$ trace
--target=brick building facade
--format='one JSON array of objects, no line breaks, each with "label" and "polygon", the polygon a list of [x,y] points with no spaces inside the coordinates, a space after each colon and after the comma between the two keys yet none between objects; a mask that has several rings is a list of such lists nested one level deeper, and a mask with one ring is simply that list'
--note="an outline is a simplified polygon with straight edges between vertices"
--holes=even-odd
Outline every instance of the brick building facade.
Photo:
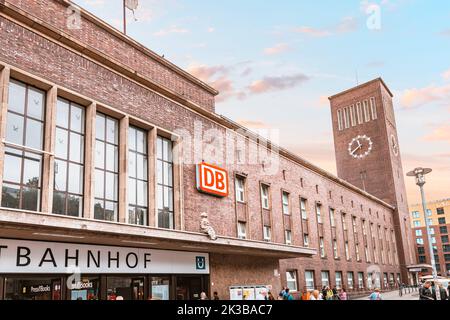
[{"label": "brick building facade", "polygon": [[[296,290],[322,286],[326,271],[331,286],[341,274],[339,286],[348,286],[351,273],[353,288],[387,287],[408,279],[407,266],[410,262],[402,225],[403,199],[401,181],[393,179],[391,166],[383,168],[381,182],[391,185],[391,193],[383,195],[361,186],[339,170],[340,179],[215,113],[214,100],[218,92],[67,0],[0,0],[0,89],[1,113],[0,182],[3,186],[0,220],[2,258],[7,260],[0,270],[0,299],[28,298],[51,299],[89,298],[112,299],[118,295],[133,299],[153,298],[196,299],[201,291],[218,293],[223,298],[254,298],[260,290],[272,289],[275,293],[285,284]],[[197,165],[204,161],[225,169],[229,175],[229,196],[217,197],[197,191]],[[69,262],[80,264],[82,277],[71,287],[66,280],[74,271]],[[205,234],[213,228],[218,238]],[[401,162],[388,162],[401,170]],[[107,266],[98,266],[105,258]]]}]

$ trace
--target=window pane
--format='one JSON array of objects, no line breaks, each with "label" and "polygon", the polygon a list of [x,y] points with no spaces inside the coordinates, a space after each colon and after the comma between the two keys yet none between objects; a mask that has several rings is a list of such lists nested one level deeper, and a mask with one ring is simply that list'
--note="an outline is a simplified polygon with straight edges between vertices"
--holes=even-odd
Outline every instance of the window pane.
[{"label": "window pane", "polygon": [[23,180],[23,184],[30,187],[36,188],[40,187],[40,176],[41,170],[40,165],[40,161],[25,159],[24,161]]},{"label": "window pane", "polygon": [[171,161],[169,160],[169,156],[168,152],[169,148],[168,141],[165,139],[163,139],[163,160],[167,161]]},{"label": "window pane", "polygon": [[66,193],[56,192],[54,192],[53,195],[53,203],[52,210],[54,214],[61,214],[61,215],[65,214]]},{"label": "window pane", "polygon": [[22,207],[24,210],[37,211],[39,207],[39,199],[40,193],[38,189],[34,188],[23,188],[22,195]]},{"label": "window pane", "polygon": [[67,131],[62,129],[56,128],[56,133],[55,150],[55,154],[57,158],[66,159],[68,158],[68,133]]},{"label": "window pane", "polygon": [[68,187],[68,191],[71,193],[79,194],[83,194],[83,172],[84,174],[83,166],[78,165],[74,164],[69,164],[69,176],[68,180],[69,184]]},{"label": "window pane", "polygon": [[14,111],[23,114],[24,112],[25,101],[26,87],[25,85],[19,82],[12,80],[11,79],[9,86],[9,93],[8,110]]},{"label": "window pane", "polygon": [[2,205],[3,207],[12,208],[19,208],[19,204],[20,190],[18,186],[6,184],[3,184],[2,191]]},{"label": "window pane", "polygon": [[80,135],[75,133],[71,133],[70,136],[70,160],[74,162],[80,163],[84,163],[84,137]]},{"label": "window pane", "polygon": [[103,140],[104,142],[105,138],[105,118],[103,115],[97,114],[96,117],[96,126],[95,130],[96,134],[96,139]]},{"label": "window pane", "polygon": [[136,151],[136,129],[135,129],[131,127],[129,129],[129,141],[128,139],[129,146],[128,146],[130,150]]},{"label": "window pane", "polygon": [[107,144],[106,147],[106,170],[112,171],[114,172],[118,172],[118,147],[112,146],[114,145]]},{"label": "window pane", "polygon": [[62,127],[68,129],[69,113],[69,103],[66,101],[59,98],[58,99],[57,105],[56,120],[56,125],[60,127]]},{"label": "window pane", "polygon": [[173,174],[172,166],[171,164],[165,163],[164,164],[164,184],[165,184],[169,186],[173,186],[173,177],[172,172]]},{"label": "window pane", "polygon": [[26,138],[26,146],[32,148],[40,150],[44,149],[43,148],[43,124],[40,122],[31,119],[27,119]]},{"label": "window pane", "polygon": [[129,204],[134,205],[138,204],[136,202],[137,197],[136,196],[136,180],[134,179],[128,179],[128,200]]},{"label": "window pane", "polygon": [[58,191],[66,191],[67,163],[62,161],[56,160],[55,161],[55,172],[54,189]]},{"label": "window pane", "polygon": [[157,182],[161,184],[163,183],[163,163],[162,161],[158,161],[157,164]]},{"label": "window pane", "polygon": [[6,139],[6,141],[20,145],[23,145],[24,141],[23,140],[24,122],[24,118],[21,116],[10,113],[8,113],[7,118]]},{"label": "window pane", "polygon": [[106,175],[105,188],[106,186],[105,198],[109,200],[112,200],[117,201],[117,190],[118,180],[118,176],[117,174],[109,173],[107,171]]},{"label": "window pane", "polygon": [[103,201],[95,200],[94,205],[94,218],[96,219],[103,220],[104,218],[104,206]]},{"label": "window pane", "polygon": [[105,202],[105,215],[104,220],[109,221],[117,221],[117,216],[118,208],[116,203],[110,202]]},{"label": "window pane", "polygon": [[28,91],[28,102],[27,115],[34,118],[41,120],[43,120],[44,100],[44,92],[40,90],[34,88],[29,86]]},{"label": "window pane", "polygon": [[84,109],[73,104],[71,106],[71,122],[70,127],[71,131],[75,131],[79,133],[84,133]]},{"label": "window pane", "polygon": [[157,196],[158,202],[157,200],[158,204],[157,202],[158,206],[158,209],[161,210],[163,209],[163,187],[159,185],[158,184],[157,191]]},{"label": "window pane", "polygon": [[138,181],[137,184],[137,205],[140,206],[146,207],[147,205],[147,183],[142,181]]},{"label": "window pane", "polygon": [[157,158],[159,159],[163,159],[163,148],[162,144],[163,145],[162,139],[163,138],[159,137],[157,139]]},{"label": "window pane", "polygon": [[145,157],[137,153],[137,178],[143,180],[147,180],[147,160],[143,158]]},{"label": "window pane", "polygon": [[98,198],[104,198],[104,172],[100,170],[96,170],[95,173],[95,197]]},{"label": "window pane", "polygon": [[129,177],[136,178],[136,154],[133,152],[129,152],[128,161],[128,171]]},{"label": "window pane", "polygon": [[20,179],[22,162],[20,157],[13,156],[11,155],[5,154],[4,161],[4,175],[3,179],[6,181],[11,182],[20,183]]},{"label": "window pane", "polygon": [[105,162],[105,145],[103,142],[97,141],[96,140],[96,144],[95,163],[95,167],[98,168],[104,169],[105,167],[104,160]]},{"label": "window pane", "polygon": [[110,143],[117,144],[118,144],[118,134],[117,121],[109,118],[107,118],[106,121],[106,141]]},{"label": "window pane", "polygon": [[146,135],[144,131],[138,130],[137,133],[137,151],[141,153],[146,153],[146,138],[145,140]]},{"label": "window pane", "polygon": [[75,217],[81,217],[82,215],[82,207],[83,203],[82,201],[82,197],[77,196],[69,195],[68,200],[68,208],[67,215]]}]

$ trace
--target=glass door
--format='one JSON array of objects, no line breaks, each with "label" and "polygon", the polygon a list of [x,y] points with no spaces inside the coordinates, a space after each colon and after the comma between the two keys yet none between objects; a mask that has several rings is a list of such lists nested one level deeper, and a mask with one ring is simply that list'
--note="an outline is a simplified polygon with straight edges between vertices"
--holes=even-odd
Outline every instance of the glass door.
[{"label": "glass door", "polygon": [[132,279],[132,300],[144,300],[144,279],[142,278]]}]

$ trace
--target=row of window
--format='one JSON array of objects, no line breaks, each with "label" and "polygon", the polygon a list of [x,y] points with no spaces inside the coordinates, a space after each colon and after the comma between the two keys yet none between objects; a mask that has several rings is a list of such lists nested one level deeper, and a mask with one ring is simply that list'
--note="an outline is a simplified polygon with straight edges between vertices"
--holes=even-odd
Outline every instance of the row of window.
[{"label": "row of window", "polygon": [[377,120],[378,118],[376,101],[374,97],[371,97],[370,99],[358,102],[354,105],[337,110],[338,130],[340,131],[368,122],[372,120]]},{"label": "row of window", "polygon": [[[390,234],[387,228],[384,229],[384,234],[381,225],[378,226],[378,240],[375,236],[374,225],[372,222],[370,226],[371,237],[373,245],[373,257],[375,264],[380,261],[384,264],[390,264],[394,263],[396,254],[395,235],[392,229]],[[236,202],[241,203],[246,203],[246,195],[245,190],[246,178],[240,175],[236,175],[235,181]],[[270,210],[270,187],[262,183],[260,188],[261,202],[261,207],[265,210]],[[352,229],[355,239],[355,250],[356,261],[361,261],[360,250],[360,243],[358,236],[357,217],[352,216]],[[283,215],[291,215],[290,204],[290,194],[283,190],[281,196],[282,208]],[[303,221],[308,221],[307,204],[307,199],[300,198],[300,216]],[[247,239],[247,223],[243,221],[238,221],[238,237],[241,239]],[[324,221],[321,204],[316,202],[315,207],[317,224],[322,226]],[[319,237],[319,253],[322,258],[326,258],[325,238]],[[332,242],[334,259],[340,259],[339,248],[337,239],[333,237]],[[336,217],[335,209],[329,207],[329,214],[330,224],[332,228],[336,228]],[[366,237],[363,242],[364,246],[364,252],[366,263],[371,261],[369,245]],[[271,227],[265,224],[263,233],[265,241],[271,241]],[[292,244],[292,230],[285,230],[285,242],[288,246]],[[344,242],[345,257],[347,261],[351,260],[349,241]],[[343,212],[341,216],[342,230],[347,233],[347,215]],[[306,248],[310,245],[309,234],[305,232],[303,235],[303,244]],[[367,236],[366,220],[362,219],[361,224],[362,232],[363,236]],[[344,234],[342,238],[346,238]],[[391,244],[393,249],[391,251]],[[378,255],[378,248],[380,252]]]},{"label": "row of window", "polygon": [[[55,113],[56,123],[54,128],[55,138],[54,148],[48,147],[44,141],[44,132],[46,124],[46,97],[45,92],[18,81],[11,80],[9,86],[9,95],[6,125],[4,169],[1,207],[38,211],[41,210],[41,193],[43,176],[43,155],[48,154],[54,155],[52,212],[56,214],[77,217],[83,217],[85,161],[85,141],[89,141],[85,131],[86,123],[86,111],[84,107],[62,98],[58,97]],[[95,149],[93,162],[95,167],[94,218],[99,220],[118,221],[119,186],[119,162],[121,158],[119,154],[119,120],[98,112],[95,119]],[[127,222],[131,224],[148,225],[149,202],[148,191],[149,174],[148,165],[148,132],[129,125],[128,132],[128,211]],[[157,174],[157,188],[158,226],[164,228],[173,228],[173,182],[172,141],[158,136],[156,150]]]},{"label": "row of window", "polygon": [[[357,289],[361,290],[366,289],[382,288],[381,283],[381,273],[374,272],[365,274],[364,272],[347,272],[344,280],[344,273],[340,271],[335,271],[334,285],[338,290],[345,287],[349,290]],[[326,287],[333,287],[331,280],[329,271],[320,271],[320,281],[321,285],[316,285],[316,280],[315,271],[307,270],[305,273],[305,290],[309,291]],[[286,271],[286,280],[287,286],[290,290],[295,292],[299,290],[297,271]],[[383,288],[391,288],[400,282],[400,275],[399,273],[395,279],[395,274],[383,273]]]},{"label": "row of window", "polygon": [[[412,218],[415,219],[420,219],[421,217],[421,213],[418,211],[413,211],[412,214]],[[442,208],[437,208],[436,210],[436,214],[439,215],[443,215],[445,214],[445,210],[442,206]],[[427,217],[431,217],[433,214],[432,210],[428,209],[426,210],[427,214]]]},{"label": "row of window", "polygon": [[[418,228],[422,227],[422,222],[419,220],[414,220],[413,222],[413,226],[414,228]],[[446,218],[444,217],[440,218],[438,218],[438,223],[439,225],[443,225],[447,224],[446,222]],[[429,218],[427,218],[427,222],[429,226],[434,225],[434,223],[433,219]]]}]

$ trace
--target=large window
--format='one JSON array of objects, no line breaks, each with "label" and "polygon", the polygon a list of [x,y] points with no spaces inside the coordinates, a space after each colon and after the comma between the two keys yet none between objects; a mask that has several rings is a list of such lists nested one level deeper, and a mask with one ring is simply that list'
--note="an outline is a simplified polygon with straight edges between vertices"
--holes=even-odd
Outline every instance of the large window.
[{"label": "large window", "polygon": [[349,128],[350,126],[350,117],[349,108],[347,107],[345,108],[344,109],[344,123],[345,129]]},{"label": "large window", "polygon": [[290,215],[289,202],[289,193],[285,192],[282,192],[282,206],[283,214],[288,215]]},{"label": "large window", "polygon": [[158,185],[157,191],[158,197],[158,227],[162,228],[173,229],[174,227],[174,210],[173,187],[173,144],[171,140],[158,136],[157,141],[157,163],[158,177],[157,181]]},{"label": "large window", "polygon": [[270,209],[269,194],[269,186],[262,184],[261,187],[261,194],[262,208],[268,210]]},{"label": "large window", "polygon": [[148,163],[147,140],[147,132],[134,127],[130,127],[129,132],[128,177],[128,223],[139,225],[147,225],[148,207]]},{"label": "large window", "polygon": [[333,240],[333,247],[334,257],[335,259],[339,259],[339,255],[338,246],[337,240]]},{"label": "large window", "polygon": [[295,271],[288,271],[286,272],[287,286],[290,291],[298,291],[297,276],[297,272]]},{"label": "large window", "polygon": [[353,272],[347,272],[347,277],[348,289],[353,289],[354,287],[354,276]]},{"label": "large window", "polygon": [[360,289],[364,289],[365,285],[364,287],[364,273],[362,272],[358,272],[358,288]]},{"label": "large window", "polygon": [[345,250],[346,260],[349,261],[350,259],[349,244],[346,240],[345,245]]},{"label": "large window", "polygon": [[301,216],[303,220],[307,220],[308,219],[307,214],[307,208],[306,210],[307,204],[306,205],[307,200],[302,198],[300,200],[300,204]]},{"label": "large window", "polygon": [[445,218],[440,218],[438,219],[438,223],[442,225],[446,224],[446,218],[444,217]]},{"label": "large window", "polygon": [[329,275],[329,271],[322,271],[321,274],[321,278],[322,286],[325,287],[329,287],[330,285],[330,280],[329,282],[330,277]]},{"label": "large window", "polygon": [[316,210],[317,222],[318,224],[322,224],[323,222],[322,223],[321,210],[321,206],[320,204],[316,204]]},{"label": "large window", "polygon": [[236,176],[235,181],[236,200],[238,202],[244,203],[245,201],[245,178],[241,176]]},{"label": "large window", "polygon": [[119,156],[118,152],[119,142],[118,121],[103,114],[97,112],[96,119],[96,130],[95,173],[95,192],[94,215],[95,219],[110,221],[118,221],[118,190]]},{"label": "large window", "polygon": [[413,219],[420,219],[420,212],[416,211],[413,211],[412,214]]},{"label": "large window", "polygon": [[353,127],[356,126],[356,120],[357,122],[356,116],[356,112],[355,107],[353,104],[350,108],[350,114],[351,124]]},{"label": "large window", "polygon": [[326,254],[324,244],[324,238],[322,237],[320,237],[319,242],[320,254],[321,258],[325,258],[326,256]]},{"label": "large window", "polygon": [[315,289],[314,272],[315,271],[305,271],[305,279],[306,289],[309,290],[313,290]]},{"label": "large window", "polygon": [[40,202],[42,166],[42,158],[44,146],[43,142],[44,130],[45,104],[45,92],[17,81],[11,80],[9,86],[9,94],[8,109],[6,123],[6,147],[5,149],[2,194],[2,206],[4,207],[36,211],[40,211]]},{"label": "large window", "polygon": [[357,116],[358,124],[363,124],[364,118],[363,120],[363,115],[361,102],[359,102],[356,104],[357,108]]},{"label": "large window", "polygon": [[373,120],[376,120],[378,118],[377,111],[376,101],[374,97],[373,97],[369,99],[371,100],[370,101],[371,115]]},{"label": "large window", "polygon": [[241,239],[246,239],[247,237],[247,226],[246,222],[238,222],[238,238]]},{"label": "large window", "polygon": [[366,100],[364,101],[363,102],[364,118],[365,122],[369,122],[371,119],[370,117],[369,102]]},{"label": "large window", "polygon": [[342,287],[342,272],[338,271],[336,271],[336,287],[337,289],[341,289]]},{"label": "large window", "polygon": [[56,115],[55,155],[54,174],[53,213],[77,217],[81,217],[83,212],[83,194],[84,158],[85,112],[85,108],[58,97]]},{"label": "large window", "polygon": [[329,209],[330,221],[331,227],[336,227],[335,214],[335,210],[332,208]]},{"label": "large window", "polygon": [[341,131],[344,129],[343,124],[343,116],[342,111],[340,108],[337,113],[338,121],[338,130]]},{"label": "large window", "polygon": [[290,230],[286,230],[285,233],[285,239],[286,245],[291,245],[292,243],[292,232]]}]

